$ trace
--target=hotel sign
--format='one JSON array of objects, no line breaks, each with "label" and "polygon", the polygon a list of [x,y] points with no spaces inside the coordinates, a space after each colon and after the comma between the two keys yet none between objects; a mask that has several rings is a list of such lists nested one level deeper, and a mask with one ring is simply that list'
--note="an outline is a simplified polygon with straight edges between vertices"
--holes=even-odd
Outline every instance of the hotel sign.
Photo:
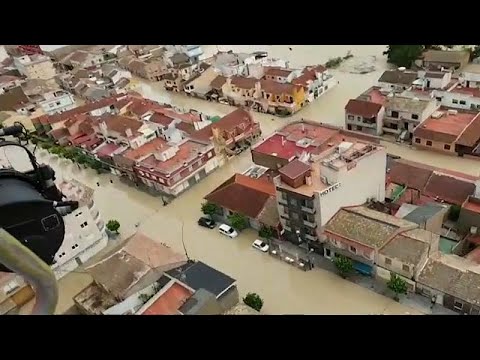
[{"label": "hotel sign", "polygon": [[319,193],[320,196],[323,196],[330,193],[334,191],[340,187],[340,183],[337,183]]}]

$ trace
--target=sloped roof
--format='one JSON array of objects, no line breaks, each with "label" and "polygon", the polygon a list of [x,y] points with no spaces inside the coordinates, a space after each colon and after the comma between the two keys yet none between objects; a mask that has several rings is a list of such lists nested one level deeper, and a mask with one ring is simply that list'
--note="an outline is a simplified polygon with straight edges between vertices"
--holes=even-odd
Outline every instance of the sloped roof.
[{"label": "sloped roof", "polygon": [[345,108],[346,112],[350,114],[361,116],[365,118],[370,118],[376,116],[381,109],[382,105],[373,102],[355,99],[350,99]]}]

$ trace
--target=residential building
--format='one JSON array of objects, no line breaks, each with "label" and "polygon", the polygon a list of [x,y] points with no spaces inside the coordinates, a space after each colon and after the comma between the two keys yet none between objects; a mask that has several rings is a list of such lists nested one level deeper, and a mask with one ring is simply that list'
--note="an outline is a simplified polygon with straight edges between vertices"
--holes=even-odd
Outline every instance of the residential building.
[{"label": "residential building", "polygon": [[152,81],[158,81],[163,79],[169,72],[167,66],[164,61],[161,57],[154,57],[142,59],[137,58],[133,57],[125,57],[120,60],[119,63],[120,66],[128,70],[138,76]]},{"label": "residential building", "polygon": [[395,237],[406,231],[416,229],[418,225],[396,217],[369,209],[363,206],[353,206],[351,207],[344,207],[338,210],[325,226],[322,236],[324,241],[324,256],[332,260],[337,255],[342,255],[352,259],[355,270],[365,275],[375,275],[375,259],[378,258],[379,251]]},{"label": "residential building", "polygon": [[465,233],[469,233],[475,235],[480,233],[477,229],[480,229],[480,199],[476,196],[480,195],[480,194],[474,194],[476,195],[469,196],[462,205],[457,223],[460,230]]},{"label": "residential building", "polygon": [[26,55],[19,57],[14,57],[14,64],[20,73],[28,78],[33,79],[42,79],[46,80],[51,79],[55,77],[56,73],[53,63],[49,57],[44,55],[39,54],[35,54],[30,56]]},{"label": "residential building", "polygon": [[269,177],[255,178],[241,174],[236,174],[205,196],[205,200],[218,206],[218,213],[214,216],[220,220],[228,223],[228,216],[235,213],[241,214],[247,218],[250,226],[258,231],[263,226],[265,226],[277,229],[279,224],[279,216],[277,206],[275,186]]},{"label": "residential building", "polygon": [[418,77],[417,73],[412,71],[408,71],[404,68],[399,68],[395,70],[386,70],[381,76],[378,81],[379,85],[382,90],[390,92],[402,92],[412,87],[415,81]]},{"label": "residential building", "polygon": [[312,102],[327,91],[337,85],[338,81],[329,73],[328,69],[321,65],[314,66],[309,66],[305,67],[299,75],[294,78],[291,82],[294,85],[299,85],[303,87],[306,95],[307,101]]},{"label": "residential building", "polygon": [[461,155],[475,155],[480,156],[480,112],[476,111],[464,111],[445,108],[440,108],[424,121],[414,130],[412,143],[417,147],[431,149],[450,154]]},{"label": "residential building", "polygon": [[179,92],[183,89],[182,85],[184,82],[182,78],[178,76],[178,77],[170,73],[164,76],[165,83],[164,86],[166,90],[171,91]]},{"label": "residential building", "polygon": [[395,214],[396,217],[405,219],[406,220],[418,224],[420,228],[437,234],[441,233],[442,228],[448,214],[449,206],[439,203],[433,202],[418,206],[413,204],[403,203]]},{"label": "residential building", "polygon": [[143,297],[154,295],[157,280],[166,272],[183,265],[187,262],[185,256],[174,252],[168,247],[152,239],[141,233],[137,233],[128,239],[125,246],[96,264],[85,269],[93,276],[94,282],[74,297],[75,304],[83,314],[90,315],[113,314],[122,314],[136,311],[142,307],[145,302]]},{"label": "residential building", "polygon": [[469,88],[480,88],[480,64],[476,64],[472,63],[467,65],[462,69],[462,73],[460,75],[460,82],[464,87]]},{"label": "residential building", "polygon": [[[185,265],[178,267],[166,272],[165,276],[178,280],[197,293],[201,288],[213,295],[222,309],[226,311],[230,309],[238,303],[239,297],[236,280],[229,276],[200,261],[188,261]],[[186,301],[180,310],[184,315],[195,306],[196,299],[190,299]]]},{"label": "residential building", "polygon": [[427,50],[423,55],[423,67],[429,70],[456,70],[461,69],[469,63],[470,55],[468,51],[439,50]]},{"label": "residential building", "polygon": [[223,161],[227,157],[235,154],[234,149],[254,144],[260,138],[261,132],[259,123],[255,121],[250,112],[242,108],[239,108],[221,118],[221,119],[197,131],[191,135],[192,139],[200,141],[212,143],[215,149],[215,153],[222,158],[218,161]]},{"label": "residential building", "polygon": [[260,80],[260,86],[256,85],[256,91],[261,93],[261,98],[258,104],[259,108],[266,112],[268,112],[283,115],[290,115],[297,111],[305,105],[306,98],[305,89],[301,86],[285,83],[281,83],[271,80]]},{"label": "residential building", "polygon": [[461,314],[474,315],[479,315],[480,311],[480,289],[478,285],[480,282],[480,271],[477,263],[454,255],[450,255],[438,254],[438,256],[429,258],[417,277],[417,292],[429,298],[434,302],[454,311]]},{"label": "residential building", "polygon": [[226,83],[227,82],[227,78],[221,75],[217,75],[217,76],[210,84],[211,90],[210,99],[219,101],[218,100],[223,97],[223,87]]},{"label": "residential building", "polygon": [[30,103],[30,101],[20,86],[9,89],[10,90],[0,95],[0,111],[17,111],[17,109],[23,105]]},{"label": "residential building", "polygon": [[[386,153],[384,148],[374,143],[341,136],[336,138],[330,135],[338,132],[331,129],[320,128],[315,131],[318,138],[322,135],[331,140],[324,150],[311,144],[315,141],[308,138],[302,138],[293,143],[282,137],[278,140],[281,148],[284,143],[284,151],[277,150],[272,157],[282,156],[287,164],[278,169],[280,175],[274,179],[277,190],[277,202],[282,226],[285,231],[284,238],[295,243],[310,241],[318,241],[319,231],[341,207],[354,204],[362,204],[373,199],[383,202],[385,195],[385,177]],[[265,146],[261,145],[254,150],[261,148],[265,152]],[[272,138],[265,140],[272,146]],[[304,152],[296,153],[297,149]]]},{"label": "residential building", "polygon": [[269,80],[275,81],[281,83],[287,83],[292,81],[296,76],[297,75],[295,69],[284,68],[278,67],[264,67],[264,79]]},{"label": "residential building", "polygon": [[446,89],[452,82],[452,71],[433,71],[419,70],[418,73],[418,79],[414,82],[414,86],[418,88],[425,89]]},{"label": "residential building", "polygon": [[411,139],[415,128],[432,114],[439,106],[435,100],[423,100],[416,98],[411,98],[400,96],[390,95],[385,102],[385,111],[383,131],[385,133],[396,135],[400,135],[404,139]]},{"label": "residential building", "polygon": [[70,70],[74,68],[91,68],[96,67],[110,60],[115,57],[112,53],[105,51],[107,49],[96,49],[93,47],[86,49],[80,49],[72,52],[63,57],[59,62],[62,65],[67,69]]},{"label": "residential building", "polygon": [[442,106],[465,110],[480,110],[480,88],[472,87],[465,87],[459,84],[456,84],[451,87],[443,91],[437,90],[434,93],[437,100],[440,101]]},{"label": "residential building", "polygon": [[22,79],[16,76],[8,75],[0,75],[0,94],[3,94],[9,90],[13,88],[17,87],[21,85],[23,81]]},{"label": "residential building", "polygon": [[93,197],[94,191],[90,188],[73,179],[63,181],[57,185],[58,189],[65,195],[66,199],[79,202],[79,207],[73,213],[64,216],[65,228],[65,232],[64,241],[55,256],[54,261],[53,269],[57,278],[61,278],[69,272],[74,270],[93,256],[106,247],[108,240],[105,223],[102,218],[100,213],[95,204]]},{"label": "residential building", "polygon": [[215,155],[214,147],[207,142],[203,142],[192,139],[185,139],[176,144],[170,143],[158,138],[154,140],[156,147],[152,149],[153,145],[147,144],[124,156],[131,161],[135,161],[134,171],[137,177],[147,186],[153,190],[171,196],[177,196],[204,178],[218,167],[218,162]]},{"label": "residential building", "polygon": [[69,93],[61,90],[51,92],[43,94],[44,100],[38,103],[45,114],[50,115],[57,113],[61,113],[72,109],[76,107],[75,99],[74,99],[73,95]]},{"label": "residential building", "polygon": [[420,228],[416,228],[410,230],[404,231],[396,235],[382,247],[378,250],[376,260],[376,275],[377,279],[382,280],[386,283],[390,280],[392,273],[396,274],[406,282],[409,291],[415,291],[416,287],[415,278],[423,267],[430,256],[437,254],[439,250],[439,243],[440,235],[431,232]]},{"label": "residential building", "polygon": [[395,201],[401,203],[407,202],[419,205],[434,201],[461,206],[468,197],[476,193],[478,186],[478,177],[470,176],[466,174],[441,169],[418,163],[401,159],[390,161],[390,166],[387,170],[387,197],[391,201]]},{"label": "residential building", "polygon": [[208,94],[212,91],[212,83],[218,76],[213,67],[210,67],[207,69],[197,77],[192,78],[191,80],[183,84],[184,93],[189,94],[205,99],[207,99]]},{"label": "residential building", "polygon": [[366,133],[371,135],[378,136],[383,134],[383,120],[385,113],[384,105],[368,101],[356,99],[350,99],[345,108],[345,126],[348,130],[352,130]]}]

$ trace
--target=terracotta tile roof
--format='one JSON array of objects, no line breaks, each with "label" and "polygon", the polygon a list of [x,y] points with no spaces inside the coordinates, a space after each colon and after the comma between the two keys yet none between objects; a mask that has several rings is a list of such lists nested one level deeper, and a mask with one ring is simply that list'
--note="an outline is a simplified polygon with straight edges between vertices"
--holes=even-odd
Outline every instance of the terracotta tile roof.
[{"label": "terracotta tile roof", "polygon": [[167,246],[162,244],[139,232],[138,232],[132,236],[124,247],[124,251],[133,256],[147,265],[152,268],[156,268],[173,265],[177,266],[180,263],[185,263],[187,260],[185,255],[177,253]]},{"label": "terracotta tile roof", "polygon": [[410,264],[416,266],[420,263],[424,254],[428,253],[429,243],[407,236],[408,232],[395,236],[390,242],[389,242],[383,247],[379,250],[379,254],[392,258],[399,260],[404,263]]},{"label": "terracotta tile roof", "polygon": [[205,197],[206,200],[213,203],[252,218],[257,218],[264,208],[268,200],[271,196],[275,196],[275,186],[270,182],[258,179],[254,179],[244,175],[236,174],[218,187]]},{"label": "terracotta tile roof", "polygon": [[169,147],[166,141],[161,138],[155,138],[147,143],[135,149],[130,149],[123,153],[122,156],[132,161],[137,161],[145,157],[150,155],[160,148],[165,149]]},{"label": "terracotta tile roof", "polygon": [[193,134],[196,130],[194,125],[186,122],[181,122],[176,124],[175,127],[180,130],[190,135]]},{"label": "terracotta tile roof", "polygon": [[97,156],[101,158],[104,157],[111,157],[113,153],[119,149],[120,149],[120,146],[116,144],[112,143],[109,143],[105,142],[102,146],[98,147],[95,152]]},{"label": "terracotta tile roof", "polygon": [[231,84],[239,88],[245,89],[249,90],[255,88],[255,85],[258,81],[258,79],[251,77],[244,77],[235,75],[231,77]]},{"label": "terracotta tile roof", "polygon": [[134,119],[123,116],[115,115],[109,115],[101,117],[101,118],[105,123],[109,130],[117,132],[123,136],[128,137],[126,132],[129,128],[134,134],[143,124],[143,123]]},{"label": "terracotta tile roof", "polygon": [[195,293],[179,283],[175,282],[159,297],[146,309],[143,311],[142,315],[179,315],[179,308]]},{"label": "terracotta tile roof", "polygon": [[295,159],[284,166],[278,170],[280,174],[285,176],[291,179],[295,179],[303,175],[309,171],[311,170],[311,166],[297,159]]},{"label": "terracotta tile roof", "polygon": [[470,55],[468,51],[454,51],[432,50],[427,50],[423,55],[423,60],[427,62],[432,62],[453,63],[468,63]]},{"label": "terracotta tile roof", "polygon": [[0,111],[14,111],[16,106],[20,104],[27,103],[30,101],[20,86],[13,88],[3,94],[0,95]]},{"label": "terracotta tile roof", "polygon": [[55,129],[50,131],[48,134],[49,135],[53,137],[54,139],[58,140],[69,136],[70,135],[67,129],[65,128],[58,128],[60,129]]},{"label": "terracotta tile roof", "polygon": [[210,86],[214,89],[218,90],[222,88],[222,87],[225,83],[227,80],[227,78],[221,75],[218,75],[210,84]]},{"label": "terracotta tile roof", "polygon": [[424,191],[425,196],[437,197],[449,203],[459,205],[461,206],[468,197],[474,194],[475,190],[475,184],[472,182],[466,181],[450,176],[437,173],[433,173],[426,185]]},{"label": "terracotta tile roof", "polygon": [[457,138],[456,144],[469,147],[474,147],[479,142],[480,138],[480,112],[475,118],[466,128],[461,135]]},{"label": "terracotta tile roof", "polygon": [[149,121],[150,121],[157,124],[167,127],[174,121],[174,119],[170,117],[157,112],[153,113],[149,119]]},{"label": "terracotta tile roof", "polygon": [[365,118],[371,118],[377,115],[381,109],[383,105],[372,102],[362,100],[354,99],[350,99],[345,108],[346,112],[350,114],[361,116]]},{"label": "terracotta tile roof", "polygon": [[260,79],[261,89],[267,93],[276,94],[280,95],[282,94],[286,94],[293,95],[296,89],[297,91],[299,87],[299,85],[295,85],[287,83],[283,84],[272,80],[266,80],[262,79],[261,81]]},{"label": "terracotta tile roof", "polygon": [[291,74],[293,70],[291,69],[284,68],[278,67],[270,67],[266,66],[265,68],[264,66],[264,74],[266,75],[280,77],[287,77]]},{"label": "terracotta tile roof", "polygon": [[425,187],[430,177],[433,173],[432,169],[427,169],[418,167],[413,164],[398,161],[394,161],[387,175],[390,182],[400,185],[406,185],[407,187],[422,191]]}]

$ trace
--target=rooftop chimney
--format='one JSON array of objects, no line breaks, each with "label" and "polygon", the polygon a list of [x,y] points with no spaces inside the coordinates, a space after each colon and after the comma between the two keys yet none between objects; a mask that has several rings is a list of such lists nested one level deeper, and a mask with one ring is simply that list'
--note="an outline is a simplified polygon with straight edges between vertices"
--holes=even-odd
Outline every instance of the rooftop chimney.
[{"label": "rooftop chimney", "polygon": [[281,140],[282,148],[284,146],[286,141],[284,136],[281,136]]}]

